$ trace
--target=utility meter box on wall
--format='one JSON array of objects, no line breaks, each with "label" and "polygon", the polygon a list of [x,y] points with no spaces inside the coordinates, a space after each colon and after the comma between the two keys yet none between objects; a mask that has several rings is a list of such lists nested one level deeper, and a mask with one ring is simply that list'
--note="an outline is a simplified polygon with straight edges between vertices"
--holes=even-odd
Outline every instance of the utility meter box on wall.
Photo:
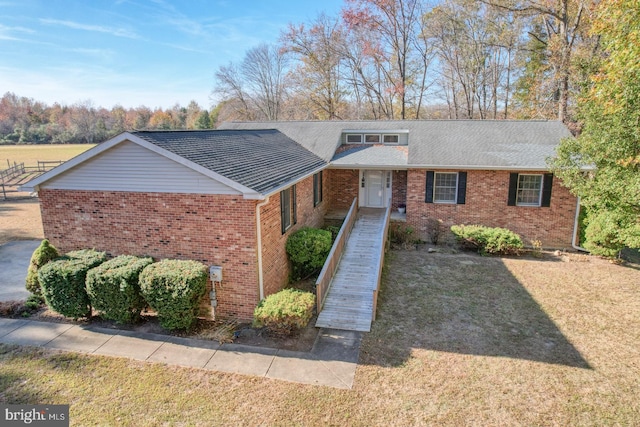
[{"label": "utility meter box on wall", "polygon": [[212,282],[222,282],[222,266],[211,266],[210,269],[210,278]]}]

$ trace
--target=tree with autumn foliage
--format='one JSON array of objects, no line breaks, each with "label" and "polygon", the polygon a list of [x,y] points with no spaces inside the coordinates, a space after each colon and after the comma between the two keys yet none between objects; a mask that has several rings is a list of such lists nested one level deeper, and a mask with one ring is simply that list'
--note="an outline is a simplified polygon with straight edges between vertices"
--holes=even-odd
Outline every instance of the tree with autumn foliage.
[{"label": "tree with autumn foliage", "polygon": [[293,54],[298,60],[298,64],[290,74],[290,82],[294,84],[294,91],[303,95],[296,99],[314,113],[314,117],[331,120],[344,118],[345,96],[347,91],[340,73],[341,66],[344,60],[340,53],[341,48],[344,44],[344,29],[338,19],[321,14],[308,26],[302,24],[296,25],[290,24],[287,31],[282,34],[281,39],[285,50]]},{"label": "tree with autumn foliage", "polygon": [[579,108],[583,124],[582,134],[578,138],[563,140],[553,164],[555,172],[580,200],[587,213],[584,247],[595,253],[614,257],[623,247],[640,248],[640,113],[640,14],[637,0],[611,0],[599,4],[595,10],[592,32],[599,36],[604,50],[599,70],[592,78],[592,83],[580,101]]},{"label": "tree with autumn foliage", "polygon": [[386,118],[396,118],[395,106],[397,105],[399,118],[404,120],[407,116],[407,109],[410,99],[411,86],[415,83],[412,64],[417,51],[416,44],[423,11],[420,0],[347,0],[347,6],[343,11],[343,18],[348,28],[356,38],[357,42],[363,47],[364,60],[375,71],[372,75],[380,78],[372,79],[363,72],[358,73],[368,91],[376,94],[376,100],[384,109]]}]

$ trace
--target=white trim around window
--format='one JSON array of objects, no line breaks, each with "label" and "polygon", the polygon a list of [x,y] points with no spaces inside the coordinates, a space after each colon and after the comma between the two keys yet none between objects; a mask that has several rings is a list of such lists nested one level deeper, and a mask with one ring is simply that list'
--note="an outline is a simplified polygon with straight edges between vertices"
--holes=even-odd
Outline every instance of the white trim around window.
[{"label": "white trim around window", "polygon": [[346,143],[349,144],[358,144],[363,142],[363,135],[361,134],[346,134]]},{"label": "white trim around window", "polygon": [[531,206],[540,207],[542,203],[543,174],[519,174],[518,177],[516,203],[517,206]]},{"label": "white trim around window", "polygon": [[457,204],[458,193],[458,172],[435,172],[434,176],[433,203],[453,204]]}]

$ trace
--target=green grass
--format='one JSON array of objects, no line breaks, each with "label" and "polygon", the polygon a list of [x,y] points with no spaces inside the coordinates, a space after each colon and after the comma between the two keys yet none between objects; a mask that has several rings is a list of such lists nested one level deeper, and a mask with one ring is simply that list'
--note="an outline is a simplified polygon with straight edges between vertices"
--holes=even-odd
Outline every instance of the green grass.
[{"label": "green grass", "polygon": [[371,333],[365,335],[353,390],[343,390],[119,359],[0,345],[0,403],[63,403],[71,405],[71,425],[277,425],[329,425],[374,426],[380,425],[587,426],[635,425],[640,417],[640,403],[636,397],[640,386],[640,296],[637,267],[617,265],[589,256],[529,258],[489,258],[466,254],[429,254],[422,250],[390,252],[378,307],[378,316]]},{"label": "green grass", "polygon": [[0,145],[0,170],[8,168],[8,161],[12,166],[14,162],[18,164],[24,162],[26,166],[37,166],[37,161],[56,161],[61,160],[65,161],[95,146],[95,144],[43,144],[39,145]]}]

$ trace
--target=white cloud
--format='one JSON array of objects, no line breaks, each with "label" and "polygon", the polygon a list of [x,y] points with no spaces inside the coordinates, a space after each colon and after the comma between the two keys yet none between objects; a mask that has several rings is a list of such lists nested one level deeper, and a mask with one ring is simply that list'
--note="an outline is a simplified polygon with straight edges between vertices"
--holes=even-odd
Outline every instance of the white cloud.
[{"label": "white cloud", "polygon": [[178,103],[184,107],[192,100],[196,100],[203,108],[209,108],[211,103],[209,99],[210,83],[206,78],[168,79],[164,76],[153,76],[142,73],[132,74],[123,73],[100,67],[90,69],[82,67],[54,67],[26,70],[0,66],[0,81],[6,82],[11,91],[19,96],[23,96],[50,104],[57,103],[69,105],[89,99],[98,107],[110,108],[118,104],[126,108],[145,105],[151,108],[169,108]]},{"label": "white cloud", "polygon": [[22,35],[27,34],[34,34],[35,32],[34,30],[27,28],[18,26],[14,27],[7,26],[0,24],[0,40],[19,41],[29,41],[17,36],[18,34]]},{"label": "white cloud", "polygon": [[40,22],[44,24],[64,26],[69,28],[93,32],[97,32],[109,34],[114,36],[135,39],[140,39],[139,35],[133,31],[122,28],[114,28],[97,25],[90,25],[72,21],[52,19],[40,19]]}]

